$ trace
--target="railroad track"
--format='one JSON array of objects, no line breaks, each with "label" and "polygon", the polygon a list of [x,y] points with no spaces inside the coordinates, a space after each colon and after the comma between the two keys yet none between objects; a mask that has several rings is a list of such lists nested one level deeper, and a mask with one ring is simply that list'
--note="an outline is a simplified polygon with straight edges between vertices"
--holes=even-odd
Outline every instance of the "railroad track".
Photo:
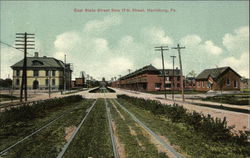
[{"label": "railroad track", "polygon": [[[77,106],[71,109],[66,111],[67,112],[64,112],[58,116],[52,119],[47,123],[41,127],[30,134],[19,140],[15,143],[4,149],[5,150],[0,151],[0,156],[5,154],[10,150],[16,146],[23,142],[34,135],[37,134],[43,130],[57,121],[61,119],[68,114],[69,114],[73,111],[77,109],[80,105]],[[94,103],[96,102],[95,100]]]},{"label": "railroad track", "polygon": [[[119,154],[117,150],[117,146],[116,141],[114,134],[114,132],[112,126],[112,121],[111,121],[112,119],[110,111],[110,107],[109,109],[108,104],[106,97],[105,99],[105,102],[106,110],[108,118],[108,122],[109,126],[110,134],[112,145],[113,150],[114,158],[119,158]],[[105,94],[105,90],[103,90],[104,95]]]},{"label": "railroad track", "polygon": [[177,158],[182,158],[181,154],[180,154],[172,147],[167,143],[158,135],[148,127],[133,114],[126,108],[117,101],[117,99],[111,99],[115,102],[126,112],[130,115],[132,119],[145,129],[149,134],[150,132],[150,136],[151,134],[155,139],[156,140],[160,143],[162,147],[171,153]]},{"label": "railroad track", "polygon": [[69,146],[77,134],[79,130],[88,116],[90,112],[91,112],[97,101],[98,100],[95,100],[90,108],[87,109],[87,113],[84,118],[83,118],[81,122],[78,126],[77,128],[74,132],[72,136],[71,136],[69,140],[64,146],[62,150],[58,155],[57,158],[62,158],[65,153],[67,150]]}]

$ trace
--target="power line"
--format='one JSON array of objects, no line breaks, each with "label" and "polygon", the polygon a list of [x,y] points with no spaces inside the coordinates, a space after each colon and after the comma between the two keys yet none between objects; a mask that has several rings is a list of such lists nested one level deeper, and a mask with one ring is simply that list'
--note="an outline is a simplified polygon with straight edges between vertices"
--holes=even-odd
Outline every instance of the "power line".
[{"label": "power line", "polygon": [[[25,52],[19,49],[17,49],[13,46],[9,44],[2,41],[0,41],[0,43],[1,43],[10,47],[21,52]],[[27,52],[27,54],[28,54],[32,56],[33,55]]]}]

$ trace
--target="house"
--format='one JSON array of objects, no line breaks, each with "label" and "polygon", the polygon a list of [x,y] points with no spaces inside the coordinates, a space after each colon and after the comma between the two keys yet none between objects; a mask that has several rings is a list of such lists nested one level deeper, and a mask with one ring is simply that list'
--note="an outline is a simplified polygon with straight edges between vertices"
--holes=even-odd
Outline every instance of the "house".
[{"label": "house", "polygon": [[[111,86],[126,89],[140,91],[160,91],[166,89],[166,90],[170,90],[174,89],[176,90],[180,90],[180,82],[181,78],[180,71],[179,69],[175,69],[174,71],[171,69],[165,69],[165,71],[161,69],[157,69],[153,66],[151,65],[147,65],[142,68],[135,71],[118,79],[118,80],[111,83]],[[165,72],[165,88],[164,87],[164,83],[163,72]]]},{"label": "house", "polygon": [[188,91],[192,90],[195,90],[196,86],[196,84],[195,77],[186,77],[184,83],[185,90],[190,90]]},{"label": "house", "polygon": [[250,89],[250,85],[249,82],[250,84],[250,79],[244,78],[242,78],[240,84],[241,91],[242,90]]},{"label": "house", "polygon": [[240,82],[241,76],[230,67],[219,67],[221,68],[206,69],[201,72],[196,78],[196,90],[199,91],[207,91],[211,90],[216,91],[222,90],[223,91],[239,91],[240,89]]},{"label": "house", "polygon": [[[60,60],[56,59],[52,57],[45,57],[47,56],[39,57],[38,51],[34,53],[36,54],[32,57],[27,57],[27,89],[38,89],[40,90],[49,89],[49,87],[53,90],[59,90],[64,88],[64,82],[67,89],[70,87],[71,81],[71,77],[72,71],[70,67],[70,64],[66,64]],[[13,88],[16,89],[20,89],[22,81],[23,60],[21,60],[10,67],[13,69]]]}]

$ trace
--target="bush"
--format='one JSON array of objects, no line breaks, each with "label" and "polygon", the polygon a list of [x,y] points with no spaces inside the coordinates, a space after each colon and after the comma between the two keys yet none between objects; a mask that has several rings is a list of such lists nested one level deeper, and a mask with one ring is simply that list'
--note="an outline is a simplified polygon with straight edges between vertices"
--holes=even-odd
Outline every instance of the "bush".
[{"label": "bush", "polygon": [[11,108],[11,109],[1,113],[0,118],[0,126],[3,127],[8,123],[12,122],[16,122],[30,120],[43,116],[46,112],[53,109],[57,107],[60,107],[68,105],[71,103],[77,102],[83,99],[82,96],[78,95],[71,95],[73,96],[69,96],[61,98],[57,98],[41,101],[35,102],[31,105],[32,104],[28,103],[24,105],[19,107]]},{"label": "bush", "polygon": [[183,123],[189,126],[193,131],[198,133],[202,135],[205,139],[211,140],[217,142],[228,142],[235,143],[239,145],[250,145],[247,141],[247,137],[249,134],[245,132],[240,131],[239,134],[235,134],[231,132],[232,127],[228,127],[227,124],[226,117],[222,120],[218,118],[214,118],[209,115],[203,115],[202,113],[198,113],[194,111],[193,112],[189,112],[183,107],[176,104],[172,106],[170,105],[164,105],[162,104],[158,101],[147,100],[139,98],[131,97],[130,97],[126,95],[118,95],[118,98],[120,98],[124,99],[133,105],[134,105],[143,109],[151,111],[153,114],[158,115],[163,115],[170,119],[172,122],[176,122]]}]

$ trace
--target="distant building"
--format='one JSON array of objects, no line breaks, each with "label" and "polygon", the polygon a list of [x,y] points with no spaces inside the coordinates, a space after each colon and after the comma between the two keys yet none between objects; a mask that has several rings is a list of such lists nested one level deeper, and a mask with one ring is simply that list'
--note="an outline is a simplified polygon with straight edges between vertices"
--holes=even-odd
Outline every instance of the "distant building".
[{"label": "distant building", "polygon": [[[64,87],[64,79],[66,82],[66,86],[67,90],[70,86],[71,82],[71,77],[72,71],[70,67],[70,64],[66,64],[60,60],[50,57],[42,56],[44,57],[39,57],[38,52],[35,52],[35,53],[34,57],[27,57],[27,88],[30,89],[38,89],[40,90],[49,89],[49,85],[50,86],[52,90],[56,90],[63,89]],[[23,59],[10,67],[13,69],[13,85],[14,89],[20,89],[22,81],[22,77]],[[65,76],[64,74],[65,71]]]},{"label": "distant building", "polygon": [[241,76],[231,68],[229,67],[219,67],[221,68],[206,69],[199,74],[196,78],[196,90],[199,91],[207,91],[212,90],[217,91],[221,90],[226,91],[239,91],[240,89],[240,80]]},{"label": "distant building", "polygon": [[240,84],[240,86],[241,90],[248,89],[250,89],[250,79],[244,78],[242,78]]},{"label": "distant building", "polygon": [[117,87],[127,89],[139,91],[160,91],[166,89],[166,90],[170,90],[174,89],[176,90],[180,90],[181,86],[180,82],[181,78],[180,71],[179,69],[175,69],[174,71],[171,69],[165,69],[165,89],[164,87],[163,70],[161,69],[157,69],[153,66],[152,65],[148,65],[127,75],[120,78],[116,81],[115,81],[110,84],[114,87]]},{"label": "distant building", "polygon": [[184,81],[184,84],[185,90],[195,90],[196,88],[196,84],[195,77],[186,77]]}]

